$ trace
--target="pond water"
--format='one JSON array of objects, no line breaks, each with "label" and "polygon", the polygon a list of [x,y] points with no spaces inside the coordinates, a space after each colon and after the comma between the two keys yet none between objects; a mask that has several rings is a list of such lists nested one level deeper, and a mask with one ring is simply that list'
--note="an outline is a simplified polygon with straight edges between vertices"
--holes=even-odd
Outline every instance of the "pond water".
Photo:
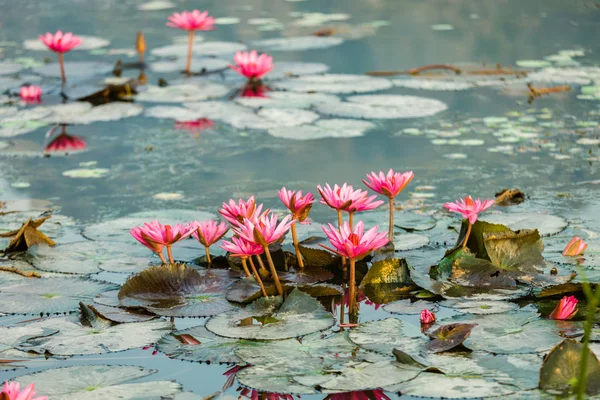
[{"label": "pond water", "polygon": [[[502,188],[518,188],[527,195],[523,204],[493,208],[485,216],[515,229],[536,228],[542,233],[546,259],[561,264],[560,276],[575,270],[559,253],[575,234],[589,243],[585,267],[591,281],[598,282],[600,265],[600,65],[598,39],[600,3],[593,0],[485,0],[481,1],[309,0],[147,1],[19,0],[0,0],[0,200],[12,214],[0,214],[0,233],[16,229],[29,218],[55,208],[54,216],[39,228],[61,246],[90,239],[104,244],[72,254],[46,256],[47,271],[71,272],[65,278],[122,285],[129,275],[96,266],[127,255],[131,273],[148,265],[150,254],[128,236],[128,229],[156,217],[165,223],[214,217],[222,202],[253,195],[270,210],[285,212],[276,192],[283,186],[316,194],[316,184],[347,182],[361,188],[366,172],[383,170],[414,171],[416,177],[397,200],[397,225],[408,220],[396,242],[397,254],[421,272],[438,261],[456,240],[461,221],[443,210],[442,203],[466,196],[493,198]],[[53,352],[64,356],[32,359],[15,365],[2,361],[25,357],[0,337],[0,380],[59,367],[90,365],[137,366],[158,371],[150,376],[112,368],[112,378],[98,373],[98,388],[130,373],[134,382],[175,381],[201,398],[221,391],[232,364],[185,362],[141,346],[124,347],[125,351],[71,356],[82,352]],[[474,362],[452,376],[482,378],[460,390],[455,382],[452,394],[459,398],[498,395],[541,398],[536,389],[541,357],[558,342],[549,339],[532,350],[490,349],[476,333]],[[125,67],[121,76],[136,79],[144,72],[147,81],[130,100],[92,107],[72,101],[101,90],[118,59],[124,64],[136,64],[135,37],[142,30],[146,40],[145,69]],[[262,98],[238,96],[245,81],[226,68],[236,50],[253,49],[272,54],[276,68],[263,81],[269,88]],[[208,11],[217,18],[215,31],[197,33],[192,68],[206,68],[209,73],[187,78],[183,73],[187,34],[163,25],[171,12],[196,8]],[[344,382],[364,383],[364,390],[389,386],[388,397],[433,396],[446,394],[418,390],[436,379],[394,390],[393,385],[367,384],[390,372],[383,367],[376,372],[344,376],[334,383],[299,379],[289,389],[323,386],[322,393],[302,394],[302,398],[323,398]],[[55,56],[38,43],[38,34],[60,29],[84,36],[84,48],[66,54],[68,102],[61,96]],[[559,296],[548,304],[526,300],[500,311],[497,324],[515,323],[550,313]],[[389,313],[374,300],[361,303],[360,324],[393,317],[403,321],[405,332],[419,332],[418,314]],[[19,326],[37,316],[42,305],[18,308],[19,298],[4,298],[2,326]],[[334,211],[316,202],[310,216],[314,224],[300,227],[300,239],[320,233],[320,225],[337,220]],[[461,68],[461,75],[438,69],[418,75],[368,76],[367,71],[403,71],[430,64],[445,64]],[[63,131],[86,143],[81,150],[67,154],[43,150]],[[42,85],[42,104],[24,105],[14,95],[23,83]],[[44,261],[44,255],[0,257],[0,265],[17,266]],[[192,239],[181,245],[179,260],[192,261],[205,251]],[[357,215],[368,225],[387,227],[387,210]],[[568,85],[570,89],[531,98],[527,83],[538,89]],[[207,318],[174,318],[178,330],[205,324]],[[265,353],[279,354],[278,362],[293,364],[298,353],[266,348]],[[460,312],[447,303],[436,315],[451,322]],[[171,398],[179,389],[164,382],[155,391]],[[4,288],[22,281],[0,274],[0,298]],[[64,327],[29,330],[24,335],[45,336]],[[584,311],[563,330],[581,330]],[[104,285],[81,295],[91,304]],[[246,383],[265,381],[265,375],[246,373]],[[527,333],[548,339],[548,325]],[[237,382],[218,396],[237,396]],[[135,397],[129,388],[123,391],[125,398],[152,398],[146,394]],[[516,376],[530,367],[535,373],[520,380]],[[489,360],[491,353],[503,354],[507,360]],[[364,331],[383,331],[375,322]],[[122,333],[126,338],[142,334],[135,331]],[[216,245],[211,248],[217,255],[225,255]],[[64,294],[76,288],[65,283]],[[0,249],[11,240],[0,238]],[[495,321],[477,320],[482,327]],[[283,248],[294,250],[287,239]],[[439,387],[453,386],[444,380]]]}]

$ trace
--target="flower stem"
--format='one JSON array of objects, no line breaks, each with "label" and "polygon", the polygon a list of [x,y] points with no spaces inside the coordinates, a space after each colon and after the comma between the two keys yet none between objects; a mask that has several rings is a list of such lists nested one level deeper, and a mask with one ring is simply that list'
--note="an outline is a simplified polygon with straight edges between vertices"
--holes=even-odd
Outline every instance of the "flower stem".
[{"label": "flower stem", "polygon": [[356,288],[355,287],[355,260],[354,258],[350,258],[350,267],[349,290],[349,315],[353,315],[355,312],[355,306],[356,308],[355,302],[356,298],[355,293]]},{"label": "flower stem", "polygon": [[463,250],[465,248],[466,248],[468,240],[470,236],[472,229],[472,225],[470,222],[468,228],[463,244],[462,245]]},{"label": "flower stem", "polygon": [[194,30],[190,30],[189,33],[188,51],[187,58],[185,73],[188,75],[192,74],[191,73],[191,67],[192,49],[194,37]]},{"label": "flower stem", "polygon": [[244,272],[248,278],[249,277],[251,276],[251,275],[249,271],[247,265],[245,257],[240,260],[242,261],[242,265]]},{"label": "flower stem", "polygon": [[394,228],[394,200],[393,198],[389,198],[389,240],[393,242]]},{"label": "flower stem", "polygon": [[163,265],[166,265],[167,263],[165,259],[163,253],[162,255],[162,251],[157,253],[162,262]]},{"label": "flower stem", "polygon": [[212,260],[210,255],[209,248],[208,246],[205,246],[206,255],[207,261],[209,265],[212,263]]},{"label": "flower stem", "polygon": [[169,261],[172,265],[174,262],[173,256],[172,255],[171,246],[170,245],[166,246],[167,248],[167,252],[169,260]]},{"label": "flower stem", "polygon": [[[343,223],[342,212],[341,210],[337,210],[338,223],[338,227],[340,230]],[[346,262],[346,258],[344,257],[342,257],[342,265],[345,269]]]},{"label": "flower stem", "polygon": [[264,264],[260,255],[257,255],[255,256],[259,264],[260,269],[265,270],[266,270],[266,268]]},{"label": "flower stem", "polygon": [[[268,297],[267,293],[265,289],[261,278],[253,262],[251,257],[250,256],[248,260],[249,260],[252,271],[261,289],[262,293],[264,297]],[[245,259],[242,259],[242,262],[244,266],[245,264]]]},{"label": "flower stem", "polygon": [[283,296],[283,290],[280,282],[269,250],[268,245],[265,245],[264,248],[267,259],[270,269],[272,277],[274,281],[279,295]]},{"label": "flower stem", "polygon": [[59,64],[60,68],[62,83],[63,84],[67,83],[66,82],[66,76],[64,66],[64,58],[62,53],[58,53]]},{"label": "flower stem", "polygon": [[350,230],[353,230],[353,214],[355,213],[349,212],[349,222]]},{"label": "flower stem", "polygon": [[297,223],[295,220],[291,227],[293,241],[297,259],[298,264],[299,268],[304,268],[304,265],[301,253],[300,252],[297,234],[296,223]]}]

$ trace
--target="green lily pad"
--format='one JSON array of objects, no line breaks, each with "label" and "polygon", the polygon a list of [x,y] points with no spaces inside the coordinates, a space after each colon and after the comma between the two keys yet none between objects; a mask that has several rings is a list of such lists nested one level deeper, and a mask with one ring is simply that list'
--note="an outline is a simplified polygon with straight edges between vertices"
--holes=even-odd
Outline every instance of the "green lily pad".
[{"label": "green lily pad", "polygon": [[333,316],[324,309],[319,302],[295,288],[283,303],[280,297],[261,298],[244,309],[223,313],[210,318],[205,325],[208,330],[218,335],[226,337],[261,340],[276,340],[297,337],[331,328],[335,322]]},{"label": "green lily pad", "polygon": [[[193,54],[196,56],[223,56],[232,55],[238,51],[243,51],[247,49],[246,45],[240,43],[216,41],[195,43],[193,49]],[[185,57],[188,49],[188,43],[176,44],[152,49],[150,54],[160,57]]]},{"label": "green lily pad", "polygon": [[77,310],[80,302],[89,302],[101,292],[115,289],[116,285],[76,278],[43,278],[41,279],[30,279],[26,281],[3,287],[0,291],[0,312],[15,314],[66,313]]},{"label": "green lily pad", "polygon": [[395,347],[407,353],[412,354],[416,354],[424,349],[427,342],[423,337],[418,327],[406,327],[402,320],[394,318],[388,318],[383,320],[371,321],[364,323],[349,332],[349,339],[357,345],[366,350],[373,351],[384,355],[391,356]]},{"label": "green lily pad", "polygon": [[[297,78],[279,82],[277,86],[279,89],[288,90],[295,92],[313,92],[338,94],[370,92],[387,89],[392,86],[391,82],[387,79],[377,78],[361,75],[331,74],[326,74],[322,75],[308,75]],[[322,103],[317,106],[324,106],[331,103]],[[354,114],[349,116],[356,118],[358,116]],[[339,104],[349,104],[340,102]],[[339,115],[343,117],[349,115]]]},{"label": "green lily pad", "polygon": [[413,281],[411,280],[407,262],[405,258],[395,258],[391,259],[386,259],[379,261],[373,263],[368,272],[361,282],[361,288],[368,285],[385,284],[402,284],[408,286],[413,285]]},{"label": "green lily pad", "polygon": [[181,385],[172,381],[153,381],[135,382],[138,380],[150,376],[158,371],[135,366],[117,365],[76,365],[61,368],[51,369],[18,377],[19,382],[23,387],[34,383],[36,392],[54,398],[73,400],[85,398],[90,399],[152,399],[157,400],[163,397],[169,397],[181,392]]},{"label": "green lily pad", "polygon": [[300,36],[295,37],[264,39],[251,42],[251,46],[261,51],[302,51],[312,49],[322,49],[332,47],[340,44],[343,42],[343,38],[333,37]]},{"label": "green lily pad", "polygon": [[196,362],[223,363],[239,363],[242,361],[234,353],[241,341],[234,339],[226,338],[216,335],[202,326],[198,326],[175,332],[162,338],[156,345],[157,350],[165,354],[170,358]]},{"label": "green lily pad", "polygon": [[43,327],[49,327],[59,329],[58,333],[43,337],[43,336],[32,338],[20,343],[17,348],[24,351],[32,351],[40,354],[49,353],[55,355],[80,355],[99,354],[122,351],[141,347],[155,343],[171,330],[171,326],[168,321],[158,320],[144,322],[110,325],[112,324],[96,325],[96,327],[85,326],[75,322],[69,317],[57,317],[37,323],[35,322],[31,325],[39,324]]},{"label": "green lily pad", "polygon": [[502,224],[515,231],[523,229],[537,229],[541,236],[551,236],[559,233],[568,226],[568,222],[561,217],[548,214],[524,213],[504,213],[502,214],[488,214],[481,216],[481,220],[493,224]]},{"label": "green lily pad", "polygon": [[518,308],[518,304],[504,301],[487,301],[483,300],[479,301],[466,301],[447,300],[438,304],[441,306],[451,308],[461,313],[478,314],[498,314],[514,310]]},{"label": "green lily pad", "polygon": [[227,94],[230,90],[225,86],[220,84],[208,82],[196,83],[198,84],[188,83],[177,85],[172,85],[164,87],[153,86],[149,86],[147,90],[136,95],[136,100],[142,102],[179,103],[189,101],[198,101],[221,97]]},{"label": "green lily pad", "polygon": [[428,245],[430,241],[428,236],[412,233],[408,233],[404,234],[396,234],[394,237],[394,246],[397,251],[405,251],[417,249],[421,248]]},{"label": "green lily pad", "polygon": [[[438,100],[415,96],[395,95],[361,95],[348,97],[346,102],[336,102],[320,104],[316,107],[319,112],[323,114],[338,117],[374,119],[396,119],[419,118],[435,115],[447,109],[447,105]],[[346,93],[357,93],[358,90],[343,92]],[[382,79],[380,78],[370,78],[373,79]],[[368,91],[374,91],[374,88]]]},{"label": "green lily pad", "polygon": [[[580,371],[580,362],[583,349],[583,344],[567,339],[562,342],[552,349],[545,359],[540,372],[539,388],[554,395],[565,395],[572,394],[576,391],[577,381]],[[585,393],[590,396],[594,396],[600,394],[600,363],[593,352],[587,348],[588,355],[587,370],[587,380]]]},{"label": "green lily pad", "polygon": [[396,301],[383,306],[384,310],[391,313],[402,314],[420,314],[422,310],[427,309],[430,311],[434,311],[437,310],[437,305],[426,301],[420,300],[413,302],[409,299]]},{"label": "green lily pad", "polygon": [[119,292],[118,296],[121,305],[125,307],[142,308],[161,316],[198,317],[208,316],[226,312],[234,308],[225,298],[224,290],[232,284],[232,280],[221,278],[210,271],[205,271],[202,275],[196,270],[181,264],[172,264],[165,266],[153,266],[129,278]]},{"label": "green lily pad", "polygon": [[330,244],[327,238],[313,236],[300,242],[299,243],[300,251],[304,259],[306,265],[318,267],[325,267],[334,264],[339,257],[332,253],[322,248],[319,244],[328,245]]}]

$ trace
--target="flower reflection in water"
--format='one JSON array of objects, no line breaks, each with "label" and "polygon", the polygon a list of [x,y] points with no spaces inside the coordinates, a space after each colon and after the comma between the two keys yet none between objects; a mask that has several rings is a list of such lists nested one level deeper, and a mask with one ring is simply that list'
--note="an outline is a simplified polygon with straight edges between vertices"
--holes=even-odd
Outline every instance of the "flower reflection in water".
[{"label": "flower reflection in water", "polygon": [[[239,398],[245,397],[252,400],[293,400],[294,396],[287,394],[281,394],[265,392],[260,392],[256,390],[245,388],[239,387],[236,389],[240,394]],[[250,366],[246,365],[241,366],[237,365],[228,370],[223,374],[228,378],[222,388],[223,392],[232,387],[235,381],[236,375],[238,372]],[[295,397],[300,398],[300,395]]]},{"label": "flower reflection in water", "polygon": [[193,134],[198,137],[201,131],[209,129],[214,126],[214,122],[212,120],[205,118],[201,118],[196,120],[190,121],[176,121],[174,128],[177,130],[184,130],[189,132]]},{"label": "flower reflection in water", "polygon": [[87,145],[84,138],[80,136],[70,135],[66,132],[66,125],[62,123],[59,133],[55,135],[58,126],[55,127],[48,132],[46,136],[49,140],[47,144],[45,145],[44,150],[46,154],[55,153],[71,153],[85,150]]}]

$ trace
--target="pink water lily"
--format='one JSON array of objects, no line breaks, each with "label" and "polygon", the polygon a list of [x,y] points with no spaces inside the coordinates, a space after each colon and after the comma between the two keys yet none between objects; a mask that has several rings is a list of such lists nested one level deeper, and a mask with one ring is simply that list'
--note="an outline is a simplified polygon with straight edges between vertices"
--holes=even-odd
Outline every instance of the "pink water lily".
[{"label": "pink water lily", "polygon": [[390,400],[383,390],[377,389],[373,389],[375,390],[370,390],[349,392],[332,394],[330,394],[323,400]]},{"label": "pink water lily", "polygon": [[28,103],[37,103],[41,102],[42,90],[40,86],[31,85],[29,86],[22,86],[20,90],[20,98],[24,101]]},{"label": "pink water lily", "polygon": [[233,228],[235,234],[241,238],[250,242],[258,244],[262,246],[268,261],[272,277],[275,283],[279,295],[283,295],[283,289],[279,280],[268,246],[282,238],[292,226],[293,222],[290,215],[286,216],[280,222],[275,214],[270,215],[266,212],[255,220],[254,222],[245,218],[243,224]]},{"label": "pink water lily", "polygon": [[188,31],[189,38],[188,39],[188,52],[185,72],[189,75],[191,71],[192,48],[193,48],[194,33],[196,30],[207,31],[214,29],[214,18],[208,15],[208,11],[201,12],[197,9],[192,11],[184,11],[181,13],[174,12],[168,19],[167,26]]},{"label": "pink water lily", "polygon": [[248,277],[251,275],[246,262],[249,261],[251,268],[256,280],[259,285],[264,296],[266,297],[267,293],[263,285],[262,280],[252,260],[252,256],[260,256],[265,251],[263,246],[246,240],[237,236],[233,236],[231,242],[227,241],[223,241],[220,247],[224,250],[230,253],[230,257],[234,257],[241,258],[242,264],[244,271]]},{"label": "pink water lily", "polygon": [[560,301],[552,312],[549,316],[549,318],[557,320],[568,320],[574,317],[577,312],[577,306],[578,300],[573,296],[564,296]]},{"label": "pink water lily", "polygon": [[494,205],[494,200],[486,199],[482,201],[478,199],[474,201],[470,195],[462,199],[458,200],[454,203],[445,203],[444,207],[452,212],[460,213],[465,219],[468,219],[469,223],[468,229],[465,238],[461,247],[466,247],[472,228],[473,224],[478,220],[478,214]]},{"label": "pink water lily", "polygon": [[46,153],[57,152],[69,152],[80,151],[85,149],[87,145],[83,137],[62,133],[54,138],[46,145],[44,149]]},{"label": "pink water lily", "polygon": [[436,317],[434,313],[426,309],[425,309],[421,311],[420,316],[420,320],[421,324],[430,324],[436,321]]},{"label": "pink water lily", "polygon": [[243,223],[245,218],[253,222],[261,213],[263,206],[262,204],[256,206],[255,198],[252,196],[246,201],[239,199],[237,203],[231,198],[228,203],[222,203],[222,208],[218,212],[235,227]]},{"label": "pink water lily", "polygon": [[59,65],[60,67],[62,83],[66,83],[66,77],[64,67],[64,53],[68,52],[81,44],[82,40],[70,32],[64,34],[59,30],[54,35],[48,32],[44,35],[39,36],[40,40],[52,51],[58,53]]},{"label": "pink water lily", "polygon": [[385,232],[379,233],[377,225],[365,232],[363,220],[356,224],[353,230],[350,226],[348,222],[344,222],[339,229],[330,224],[322,229],[334,248],[333,249],[323,246],[327,249],[349,259],[350,263],[349,289],[350,303],[349,312],[353,316],[356,308],[356,301],[355,264],[356,260],[364,256],[372,251],[380,248],[387,244],[389,241]]},{"label": "pink water lily", "polygon": [[174,262],[171,251],[171,246],[175,243],[190,236],[196,228],[193,224],[177,224],[173,226],[169,225],[164,225],[155,220],[141,226],[135,227],[130,230],[131,235],[142,244],[159,255],[163,264],[167,264],[162,252],[163,248],[167,246],[167,250],[170,263]]},{"label": "pink water lily", "polygon": [[578,256],[582,255],[588,246],[586,242],[581,238],[576,235],[566,246],[562,254],[564,256]]},{"label": "pink water lily", "polygon": [[46,396],[34,397],[36,394],[33,383],[29,385],[21,391],[20,383],[16,382],[10,382],[6,381],[0,393],[0,399],[13,400],[46,400],[49,398]]},{"label": "pink water lily", "polygon": [[320,202],[338,211],[338,225],[342,225],[341,211],[347,211],[350,216],[351,226],[353,213],[371,210],[380,206],[384,201],[375,201],[376,195],[368,196],[368,192],[358,189],[355,190],[352,185],[345,183],[341,187],[336,184],[332,189],[327,183],[324,188],[317,184],[317,188],[322,198]]},{"label": "pink water lily", "polygon": [[378,173],[372,172],[366,176],[368,180],[363,180],[364,184],[374,191],[389,198],[389,239],[393,240],[394,222],[394,199],[412,180],[415,174],[411,171],[404,173],[395,172],[391,168],[386,175],[382,170]]},{"label": "pink water lily", "polygon": [[314,197],[311,193],[307,193],[306,196],[302,196],[302,191],[295,191],[287,190],[284,186],[278,193],[280,198],[283,203],[292,213],[293,223],[291,227],[292,231],[292,236],[298,264],[299,268],[304,268],[304,263],[300,251],[296,227],[296,221],[301,223],[305,221],[312,207],[314,201]]},{"label": "pink water lily", "polygon": [[258,80],[272,70],[273,66],[272,58],[266,54],[257,55],[256,49],[250,52],[246,51],[236,53],[234,57],[234,61],[237,65],[229,65],[229,67],[250,80]]},{"label": "pink water lily", "polygon": [[211,265],[211,258],[209,250],[210,246],[218,241],[226,234],[229,229],[226,223],[222,222],[219,224],[212,220],[207,221],[195,221],[191,223],[196,227],[192,234],[205,248],[206,252],[207,262]]}]

